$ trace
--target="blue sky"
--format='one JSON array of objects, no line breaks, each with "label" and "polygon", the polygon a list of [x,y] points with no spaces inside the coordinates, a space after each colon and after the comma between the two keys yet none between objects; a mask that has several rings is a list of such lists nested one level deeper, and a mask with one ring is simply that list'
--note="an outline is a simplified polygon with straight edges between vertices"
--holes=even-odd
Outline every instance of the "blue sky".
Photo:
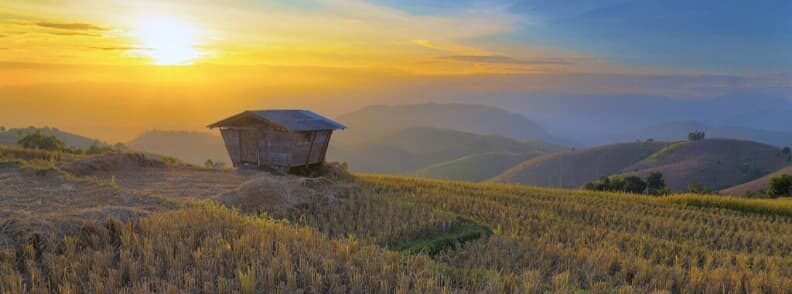
[{"label": "blue sky", "polygon": [[788,72],[792,69],[792,14],[792,1],[776,0],[745,1],[731,0],[596,0],[567,1],[537,0],[511,1],[506,0],[490,1],[461,0],[457,1],[375,0],[378,4],[386,5],[412,13],[428,15],[451,15],[483,10],[497,10],[518,20],[516,29],[507,33],[485,37],[477,42],[496,42],[508,44],[528,44],[553,47],[587,54],[627,65],[644,66],[699,72],[714,72],[754,74]]}]

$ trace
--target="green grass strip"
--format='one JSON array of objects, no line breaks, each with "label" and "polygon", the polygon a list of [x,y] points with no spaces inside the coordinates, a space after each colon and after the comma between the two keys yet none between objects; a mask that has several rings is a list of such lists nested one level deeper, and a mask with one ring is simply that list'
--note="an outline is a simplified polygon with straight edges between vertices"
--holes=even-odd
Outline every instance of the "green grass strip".
[{"label": "green grass strip", "polygon": [[454,227],[451,231],[431,236],[431,238],[414,240],[391,246],[389,249],[402,252],[408,254],[426,254],[432,256],[437,254],[445,250],[468,241],[474,240],[491,235],[492,231],[489,227],[482,225],[471,220],[460,217],[455,222]]},{"label": "green grass strip", "polygon": [[745,212],[751,213],[770,214],[785,216],[792,216],[792,200],[788,199],[759,199],[741,198],[728,196],[710,195],[683,194],[656,198],[660,201],[680,205],[713,208],[719,208]]}]

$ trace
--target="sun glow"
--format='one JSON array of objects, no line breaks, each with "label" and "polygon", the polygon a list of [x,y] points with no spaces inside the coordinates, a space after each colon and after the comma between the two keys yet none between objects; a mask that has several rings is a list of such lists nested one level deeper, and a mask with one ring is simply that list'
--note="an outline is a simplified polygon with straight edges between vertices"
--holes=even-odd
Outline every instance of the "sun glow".
[{"label": "sun glow", "polygon": [[196,60],[205,55],[205,53],[196,47],[197,43],[198,32],[196,28],[187,23],[175,18],[163,16],[149,16],[142,19],[133,32],[134,37],[139,41],[135,53],[150,58],[154,64],[161,65],[184,65],[191,64]]}]

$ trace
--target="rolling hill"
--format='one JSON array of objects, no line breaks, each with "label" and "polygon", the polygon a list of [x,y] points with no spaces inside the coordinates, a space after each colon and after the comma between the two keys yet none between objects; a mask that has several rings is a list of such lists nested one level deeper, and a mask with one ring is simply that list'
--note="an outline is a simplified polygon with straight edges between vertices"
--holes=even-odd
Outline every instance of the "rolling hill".
[{"label": "rolling hill", "polygon": [[771,178],[784,174],[788,175],[792,175],[792,166],[788,166],[783,168],[772,173],[766,175],[754,180],[738,185],[721,190],[720,194],[730,195],[747,196],[755,195],[761,193],[765,189],[766,189]]},{"label": "rolling hill", "polygon": [[0,147],[0,209],[2,217],[0,235],[0,293],[98,292],[135,293],[162,289],[178,293],[253,293],[273,290],[294,293],[654,293],[730,293],[737,289],[749,293],[786,293],[792,283],[792,261],[787,257],[792,248],[792,203],[787,199],[752,199],[699,195],[673,195],[668,197],[424,179],[403,176],[328,174],[313,179],[290,176],[276,176],[265,172],[209,169],[154,160],[142,154],[120,153],[92,156],[74,155],[40,166],[30,158],[54,154],[36,150],[5,151]]},{"label": "rolling hill", "polygon": [[11,133],[0,132],[0,145],[4,145],[11,146],[16,145],[19,138],[15,135],[9,134]]},{"label": "rolling hill", "polygon": [[335,137],[340,141],[349,144],[360,143],[376,139],[384,134],[410,127],[429,127],[461,131],[485,135],[494,135],[521,140],[534,140],[566,145],[565,141],[552,135],[535,122],[519,114],[509,112],[502,109],[488,106],[469,104],[442,104],[430,103],[428,104],[415,104],[387,106],[383,105],[371,106],[337,117],[338,121],[345,123],[349,128]]},{"label": "rolling hill", "polygon": [[544,152],[515,153],[504,152],[489,152],[464,156],[456,159],[428,166],[414,172],[413,174],[420,177],[468,181],[483,181],[493,177],[513,167],[517,164],[526,160],[542,155]]},{"label": "rolling hill", "polygon": [[97,139],[91,138],[73,133],[50,127],[43,127],[39,128],[35,127],[28,127],[26,128],[12,128],[0,133],[0,144],[5,145],[16,145],[17,140],[27,135],[38,131],[45,135],[54,136],[65,143],[68,147],[83,149],[87,148],[94,144],[106,145],[107,144]]},{"label": "rolling hill", "polygon": [[128,147],[133,149],[139,151],[171,156],[193,164],[202,165],[205,161],[209,159],[229,164],[231,163],[221,137],[209,133],[205,133],[181,131],[165,131],[153,130],[142,134],[127,143]]},{"label": "rolling hill", "polygon": [[620,143],[579,150],[563,152],[545,155],[528,160],[516,166],[493,178],[492,181],[517,183],[541,186],[575,188],[600,177],[614,174],[664,148],[669,143],[659,142],[636,142],[634,143]]},{"label": "rolling hill", "polygon": [[730,139],[708,139],[697,141],[683,141],[672,144],[650,156],[624,169],[625,174],[632,175],[644,176],[651,172],[663,172],[666,183],[672,191],[685,191],[691,183],[698,183],[710,189],[717,190],[729,187],[756,179],[779,169],[787,164],[787,157],[780,155],[780,148],[756,142]]},{"label": "rolling hill", "polygon": [[493,181],[557,187],[575,188],[600,177],[617,175],[622,176],[635,175],[643,177],[652,172],[662,172],[666,183],[672,191],[678,192],[685,191],[694,182],[710,189],[718,190],[751,181],[787,165],[787,158],[781,155],[780,148],[756,142],[730,139],[706,139],[697,141],[622,143],[608,145],[575,151],[546,155],[531,159],[493,178]]},{"label": "rolling hill", "polygon": [[409,173],[432,165],[457,159],[465,156],[488,153],[523,153],[534,154],[554,151],[561,148],[552,144],[534,141],[520,141],[500,136],[484,135],[445,129],[426,127],[412,127],[392,132],[367,142],[347,145],[339,144],[331,144],[328,153],[328,160],[347,162],[352,170],[364,172],[387,173]]},{"label": "rolling hill", "polygon": [[783,132],[736,126],[715,126],[706,124],[696,121],[678,121],[669,123],[660,124],[648,127],[640,128],[616,134],[604,135],[598,138],[590,140],[605,144],[609,142],[652,138],[659,141],[674,141],[687,139],[687,134],[692,131],[702,131],[706,133],[708,138],[727,138],[745,140],[758,142],[776,146],[788,146],[792,145],[792,133]]}]

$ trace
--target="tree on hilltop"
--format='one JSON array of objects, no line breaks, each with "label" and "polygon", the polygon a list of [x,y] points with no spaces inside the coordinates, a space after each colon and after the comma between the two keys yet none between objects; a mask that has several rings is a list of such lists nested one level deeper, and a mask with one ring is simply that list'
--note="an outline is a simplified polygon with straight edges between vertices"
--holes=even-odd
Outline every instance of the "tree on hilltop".
[{"label": "tree on hilltop", "polygon": [[690,132],[688,135],[688,140],[691,141],[696,141],[704,139],[706,135],[705,132],[696,130],[697,131]]}]

